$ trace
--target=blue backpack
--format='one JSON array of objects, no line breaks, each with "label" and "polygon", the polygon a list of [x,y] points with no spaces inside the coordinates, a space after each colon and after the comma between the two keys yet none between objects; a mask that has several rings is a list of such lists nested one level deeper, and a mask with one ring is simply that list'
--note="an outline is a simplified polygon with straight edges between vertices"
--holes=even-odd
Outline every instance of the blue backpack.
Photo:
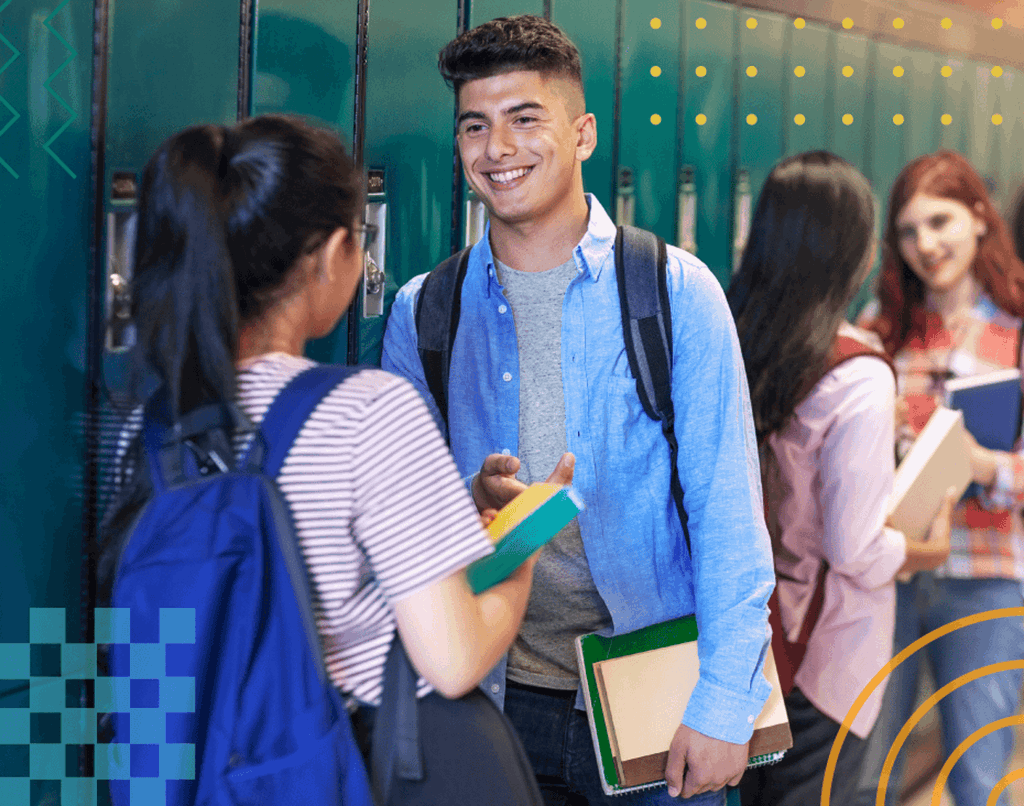
[{"label": "blue backpack", "polygon": [[[154,493],[134,525],[120,561],[113,592],[113,607],[128,608],[133,643],[111,645],[111,676],[132,676],[129,703],[115,703],[115,740],[130,746],[131,780],[111,780],[111,796],[117,806],[239,805],[370,806],[372,802],[365,766],[354,739],[348,712],[326,673],[311,605],[309,581],[287,505],[274,479],[302,425],[323,397],[354,369],[318,365],[300,374],[275,399],[244,457],[236,465],[230,441],[236,426],[249,420],[234,406],[209,406],[194,411],[172,427],[158,396],[151,400],[144,413],[143,438]],[[171,614],[194,612],[194,643],[158,636]],[[157,721],[141,707],[172,695],[190,677],[195,679],[194,701],[159,709]],[[157,641],[167,658],[147,657],[144,641]],[[194,745],[194,763],[189,762],[188,744]]]}]

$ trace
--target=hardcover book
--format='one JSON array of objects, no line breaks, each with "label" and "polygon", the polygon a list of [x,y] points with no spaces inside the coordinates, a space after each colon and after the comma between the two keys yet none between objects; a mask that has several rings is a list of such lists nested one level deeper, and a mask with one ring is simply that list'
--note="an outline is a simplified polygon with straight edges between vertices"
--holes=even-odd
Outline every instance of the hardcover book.
[{"label": "hardcover book", "polygon": [[[577,638],[577,653],[590,725],[604,791],[610,795],[662,785],[669,748],[699,676],[696,621],[692,615],[610,638],[592,634]],[[769,649],[763,670],[772,690],[755,724],[749,747],[749,767],[776,762],[793,743],[773,656]]]},{"label": "hardcover book", "polygon": [[571,486],[538,481],[531,485],[497,513],[496,518],[485,528],[496,545],[493,553],[474,562],[466,570],[471,589],[477,594],[504,580],[538,549],[548,542],[584,508],[583,503]]}]

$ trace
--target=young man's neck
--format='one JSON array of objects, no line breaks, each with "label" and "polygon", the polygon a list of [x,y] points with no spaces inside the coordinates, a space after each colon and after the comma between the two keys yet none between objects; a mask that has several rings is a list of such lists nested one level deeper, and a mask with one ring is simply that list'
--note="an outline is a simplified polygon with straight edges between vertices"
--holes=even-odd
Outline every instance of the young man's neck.
[{"label": "young man's neck", "polygon": [[492,218],[490,229],[490,244],[494,258],[503,264],[519,271],[543,271],[562,265],[571,259],[573,251],[583,238],[588,228],[589,207],[581,187],[578,193],[572,193],[572,203],[541,219],[525,222],[504,222]]}]

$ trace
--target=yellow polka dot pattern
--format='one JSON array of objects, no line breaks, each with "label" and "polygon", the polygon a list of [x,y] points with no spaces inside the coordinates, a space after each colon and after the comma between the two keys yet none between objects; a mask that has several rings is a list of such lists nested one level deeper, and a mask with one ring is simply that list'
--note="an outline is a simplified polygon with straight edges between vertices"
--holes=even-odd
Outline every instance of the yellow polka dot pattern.
[{"label": "yellow polka dot pattern", "polygon": [[994,66],[991,70],[991,75],[997,78],[1003,76],[1003,69],[999,66]]},{"label": "yellow polka dot pattern", "polygon": [[997,126],[1003,122],[1003,118],[1000,114],[996,113],[991,118],[993,124]]},{"label": "yellow polka dot pattern", "polygon": [[707,27],[707,21],[704,17],[699,17],[695,22],[695,27],[701,30]]},{"label": "yellow polka dot pattern", "polygon": [[806,25],[806,21],[802,18],[797,17],[794,21],[794,27],[798,29],[798,30],[802,30]]},{"label": "yellow polka dot pattern", "polygon": [[695,121],[698,125],[702,126],[706,124],[708,118],[703,113],[696,115]]},{"label": "yellow polka dot pattern", "polygon": [[905,23],[902,18],[895,18],[893,21],[893,26],[896,30],[900,30],[904,27]]},{"label": "yellow polka dot pattern", "polygon": [[940,120],[943,126],[949,126],[952,122],[952,116],[947,113],[941,116]]},{"label": "yellow polka dot pattern", "polygon": [[695,71],[695,74],[699,77],[705,77],[707,74],[707,68],[704,66],[698,66]]},{"label": "yellow polka dot pattern", "polygon": [[806,69],[802,66],[798,66],[794,69],[794,73],[796,77],[803,77],[806,73]]},{"label": "yellow polka dot pattern", "polygon": [[999,18],[994,18],[991,22],[992,27],[997,30],[1001,28],[1003,24],[1003,20]]},{"label": "yellow polka dot pattern", "polygon": [[654,77],[659,77],[662,73],[662,69],[656,65],[651,67],[650,74]]},{"label": "yellow polka dot pattern", "polygon": [[655,30],[660,29],[662,22],[660,18],[655,17],[650,20],[650,27]]},{"label": "yellow polka dot pattern", "polygon": [[746,120],[747,124],[752,126],[757,123],[757,116],[751,113],[747,115]]},{"label": "yellow polka dot pattern", "polygon": [[948,30],[952,27],[952,21],[949,17],[943,18],[940,24],[943,29]]},{"label": "yellow polka dot pattern", "polygon": [[751,30],[757,29],[758,21],[753,17],[749,17],[746,21],[746,27]]},{"label": "yellow polka dot pattern", "polygon": [[896,114],[893,118],[893,123],[898,126],[902,125],[904,122],[904,116],[901,114]]},{"label": "yellow polka dot pattern", "polygon": [[843,28],[848,30],[852,28],[854,24],[854,21],[848,17],[843,19],[842,24]]},{"label": "yellow polka dot pattern", "polygon": [[650,119],[651,123],[656,126],[662,122],[662,117],[658,114],[653,114]]},{"label": "yellow polka dot pattern", "polygon": [[903,76],[905,71],[902,66],[897,65],[893,69],[893,75],[898,78]]},{"label": "yellow polka dot pattern", "polygon": [[843,115],[842,120],[843,124],[849,126],[854,122],[854,118],[852,114],[847,113]]},{"label": "yellow polka dot pattern", "polygon": [[848,78],[853,76],[854,72],[854,67],[847,65],[842,68],[842,75]]},{"label": "yellow polka dot pattern", "polygon": [[755,66],[752,65],[747,67],[746,72],[747,77],[756,77],[758,72]]},{"label": "yellow polka dot pattern", "polygon": [[941,68],[941,75],[947,78],[951,76],[953,72],[951,66],[946,65]]},{"label": "yellow polka dot pattern", "polygon": [[794,118],[794,123],[798,126],[802,126],[806,121],[806,117],[802,114],[797,114]]}]

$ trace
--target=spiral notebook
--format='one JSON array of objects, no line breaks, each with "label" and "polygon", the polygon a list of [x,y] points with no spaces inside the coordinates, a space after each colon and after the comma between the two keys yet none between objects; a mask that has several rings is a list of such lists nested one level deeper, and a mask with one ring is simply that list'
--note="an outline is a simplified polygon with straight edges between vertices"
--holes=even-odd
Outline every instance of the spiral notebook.
[{"label": "spiral notebook", "polygon": [[[664,773],[670,743],[682,718],[699,674],[696,619],[690,615],[611,638],[590,634],[576,639],[579,668],[585,675],[584,695],[604,793],[613,795],[665,784]],[[776,762],[793,743],[772,653],[769,648],[763,672],[773,689],[755,724],[749,748],[749,767]]]}]

